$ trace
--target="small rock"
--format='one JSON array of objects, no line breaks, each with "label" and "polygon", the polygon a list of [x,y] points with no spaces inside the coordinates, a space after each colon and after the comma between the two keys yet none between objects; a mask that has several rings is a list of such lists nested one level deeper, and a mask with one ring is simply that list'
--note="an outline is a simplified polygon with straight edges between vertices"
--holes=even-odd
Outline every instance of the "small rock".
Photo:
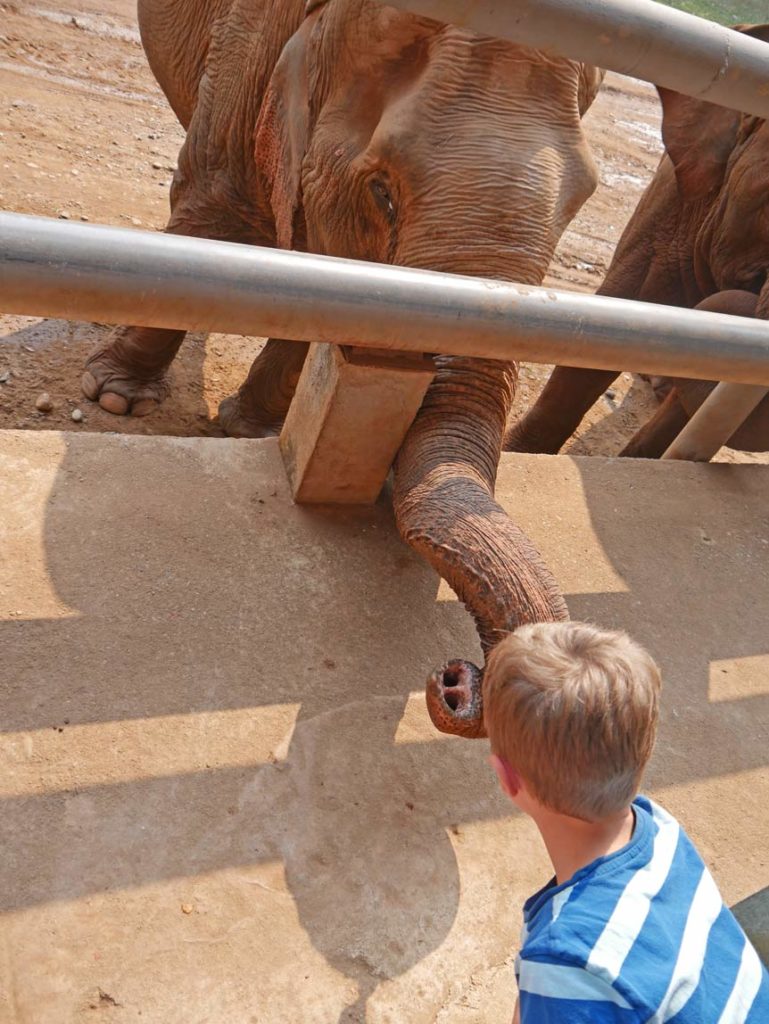
[{"label": "small rock", "polygon": [[79,172],[80,173],[78,169],[72,169],[70,173],[74,176],[79,176]]},{"label": "small rock", "polygon": [[54,405],[48,393],[41,393],[38,397],[35,403],[37,410],[44,413],[48,413],[52,411],[54,407]]},{"label": "small rock", "polygon": [[78,407],[72,411],[71,416],[72,421],[79,423],[84,420],[84,414]]},{"label": "small rock", "polygon": [[616,398],[616,392],[612,389],[608,389],[605,393],[607,398],[611,401],[614,401]]},{"label": "small rock", "polygon": [[59,219],[68,220],[70,219],[70,215],[68,212],[64,211],[59,211],[58,216]]},{"label": "small rock", "polygon": [[0,376],[0,384],[5,384],[9,382],[11,378],[11,375],[10,371],[4,371]]},{"label": "small rock", "polygon": [[81,215],[79,219],[83,222],[87,222],[89,221],[89,217],[85,215]]},{"label": "small rock", "polygon": [[134,217],[131,218],[131,223],[135,226],[140,226],[142,225],[142,221],[138,218]]},{"label": "small rock", "polygon": [[193,905],[188,903],[182,903],[181,908],[182,912],[187,915],[191,914],[193,911]]}]

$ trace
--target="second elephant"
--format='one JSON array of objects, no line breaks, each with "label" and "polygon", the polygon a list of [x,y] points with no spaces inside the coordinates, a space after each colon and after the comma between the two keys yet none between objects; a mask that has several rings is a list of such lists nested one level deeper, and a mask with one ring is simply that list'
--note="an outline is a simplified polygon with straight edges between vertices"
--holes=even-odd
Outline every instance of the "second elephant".
[{"label": "second elephant", "polygon": [[[682,307],[698,308],[769,319],[769,125],[766,121],[659,88],[663,111],[662,132],[666,154],[625,230],[598,294]],[[617,376],[617,372],[557,367],[538,400],[520,421],[507,430],[504,447],[510,451],[555,453],[570,438],[585,414]],[[657,458],[712,388],[713,382],[669,381],[675,388],[657,415],[630,442],[622,454]],[[765,400],[732,440],[733,446],[753,450],[769,449],[769,403]],[[769,43],[769,26],[740,26],[741,30]]]}]

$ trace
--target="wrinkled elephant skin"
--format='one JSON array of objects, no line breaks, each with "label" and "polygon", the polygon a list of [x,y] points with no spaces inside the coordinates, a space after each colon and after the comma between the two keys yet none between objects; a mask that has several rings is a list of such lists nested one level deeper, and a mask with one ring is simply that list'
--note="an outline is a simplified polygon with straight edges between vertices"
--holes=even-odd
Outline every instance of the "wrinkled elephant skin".
[{"label": "wrinkled elephant skin", "polygon": [[[596,172],[580,123],[600,84],[601,73],[590,67],[430,21],[366,0],[250,2],[227,0],[139,0],[140,26],[150,65],[187,133],[171,192],[170,232],[540,284],[563,230],[596,185]],[[395,468],[394,501],[398,525],[405,539],[447,579],[476,620],[484,651],[523,621],[566,617],[566,607],[556,583],[535,549],[492,498],[496,469],[516,378],[514,364],[438,357],[436,378],[399,454]],[[112,412],[145,414],[168,393],[168,368],[182,340],[181,332],[121,328],[89,361],[83,383],[86,393]],[[294,342],[272,339],[258,356],[244,385],[220,408],[220,421],[229,434],[255,437],[280,430],[306,351]],[[432,688],[434,719],[446,730],[481,735],[480,670],[447,667]],[[456,690],[459,678],[475,680],[475,696]]]},{"label": "wrinkled elephant skin", "polygon": [[[769,123],[660,88],[663,111],[662,135],[666,150],[657,171],[623,233],[599,294],[677,306],[769,318]],[[556,453],[578,427],[583,416],[617,376],[617,372],[557,367],[537,402],[505,435],[506,450]],[[657,378],[655,390],[669,393],[659,413],[631,440],[622,454],[658,458],[715,384]],[[756,451],[769,450],[769,403],[763,403],[730,442],[734,447]],[[737,27],[769,44],[769,25]],[[668,401],[671,384],[677,388],[676,398]],[[753,295],[753,306],[738,293]]]}]

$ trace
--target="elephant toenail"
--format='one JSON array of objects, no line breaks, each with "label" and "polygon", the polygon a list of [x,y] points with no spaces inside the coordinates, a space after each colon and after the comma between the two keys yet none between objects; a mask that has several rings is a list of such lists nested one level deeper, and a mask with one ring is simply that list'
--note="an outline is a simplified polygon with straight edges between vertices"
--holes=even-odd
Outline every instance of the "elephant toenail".
[{"label": "elephant toenail", "polygon": [[96,381],[92,374],[88,371],[84,371],[81,381],[81,390],[85,397],[94,402],[98,397],[98,386]]},{"label": "elephant toenail", "polygon": [[124,415],[128,410],[128,400],[122,396],[111,392],[103,392],[99,398],[99,405],[106,411],[116,415]]},{"label": "elephant toenail", "polygon": [[143,417],[153,412],[159,403],[155,400],[150,398],[146,398],[135,401],[131,408],[131,415],[135,417]]}]

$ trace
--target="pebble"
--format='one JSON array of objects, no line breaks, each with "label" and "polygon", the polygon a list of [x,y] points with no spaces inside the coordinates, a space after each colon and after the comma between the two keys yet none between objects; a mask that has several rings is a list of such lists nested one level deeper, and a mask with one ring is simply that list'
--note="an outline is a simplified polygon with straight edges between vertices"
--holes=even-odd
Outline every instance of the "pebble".
[{"label": "pebble", "polygon": [[70,215],[68,212],[64,211],[59,211],[58,216],[58,218],[64,220],[68,220],[70,219]]},{"label": "pebble", "polygon": [[183,903],[181,907],[182,912],[187,915],[191,914],[193,911],[193,905],[188,903]]},{"label": "pebble", "polygon": [[138,218],[134,217],[131,218],[131,223],[135,226],[140,226],[142,225],[142,221]]},{"label": "pebble", "polygon": [[54,405],[48,393],[41,393],[38,397],[35,403],[37,410],[44,413],[48,413],[52,411],[54,407]]},{"label": "pebble", "polygon": [[79,423],[84,420],[84,414],[78,407],[72,411],[71,416],[72,421]]},{"label": "pebble", "polygon": [[0,374],[0,384],[5,384],[9,382],[11,377],[10,371],[7,371]]}]

